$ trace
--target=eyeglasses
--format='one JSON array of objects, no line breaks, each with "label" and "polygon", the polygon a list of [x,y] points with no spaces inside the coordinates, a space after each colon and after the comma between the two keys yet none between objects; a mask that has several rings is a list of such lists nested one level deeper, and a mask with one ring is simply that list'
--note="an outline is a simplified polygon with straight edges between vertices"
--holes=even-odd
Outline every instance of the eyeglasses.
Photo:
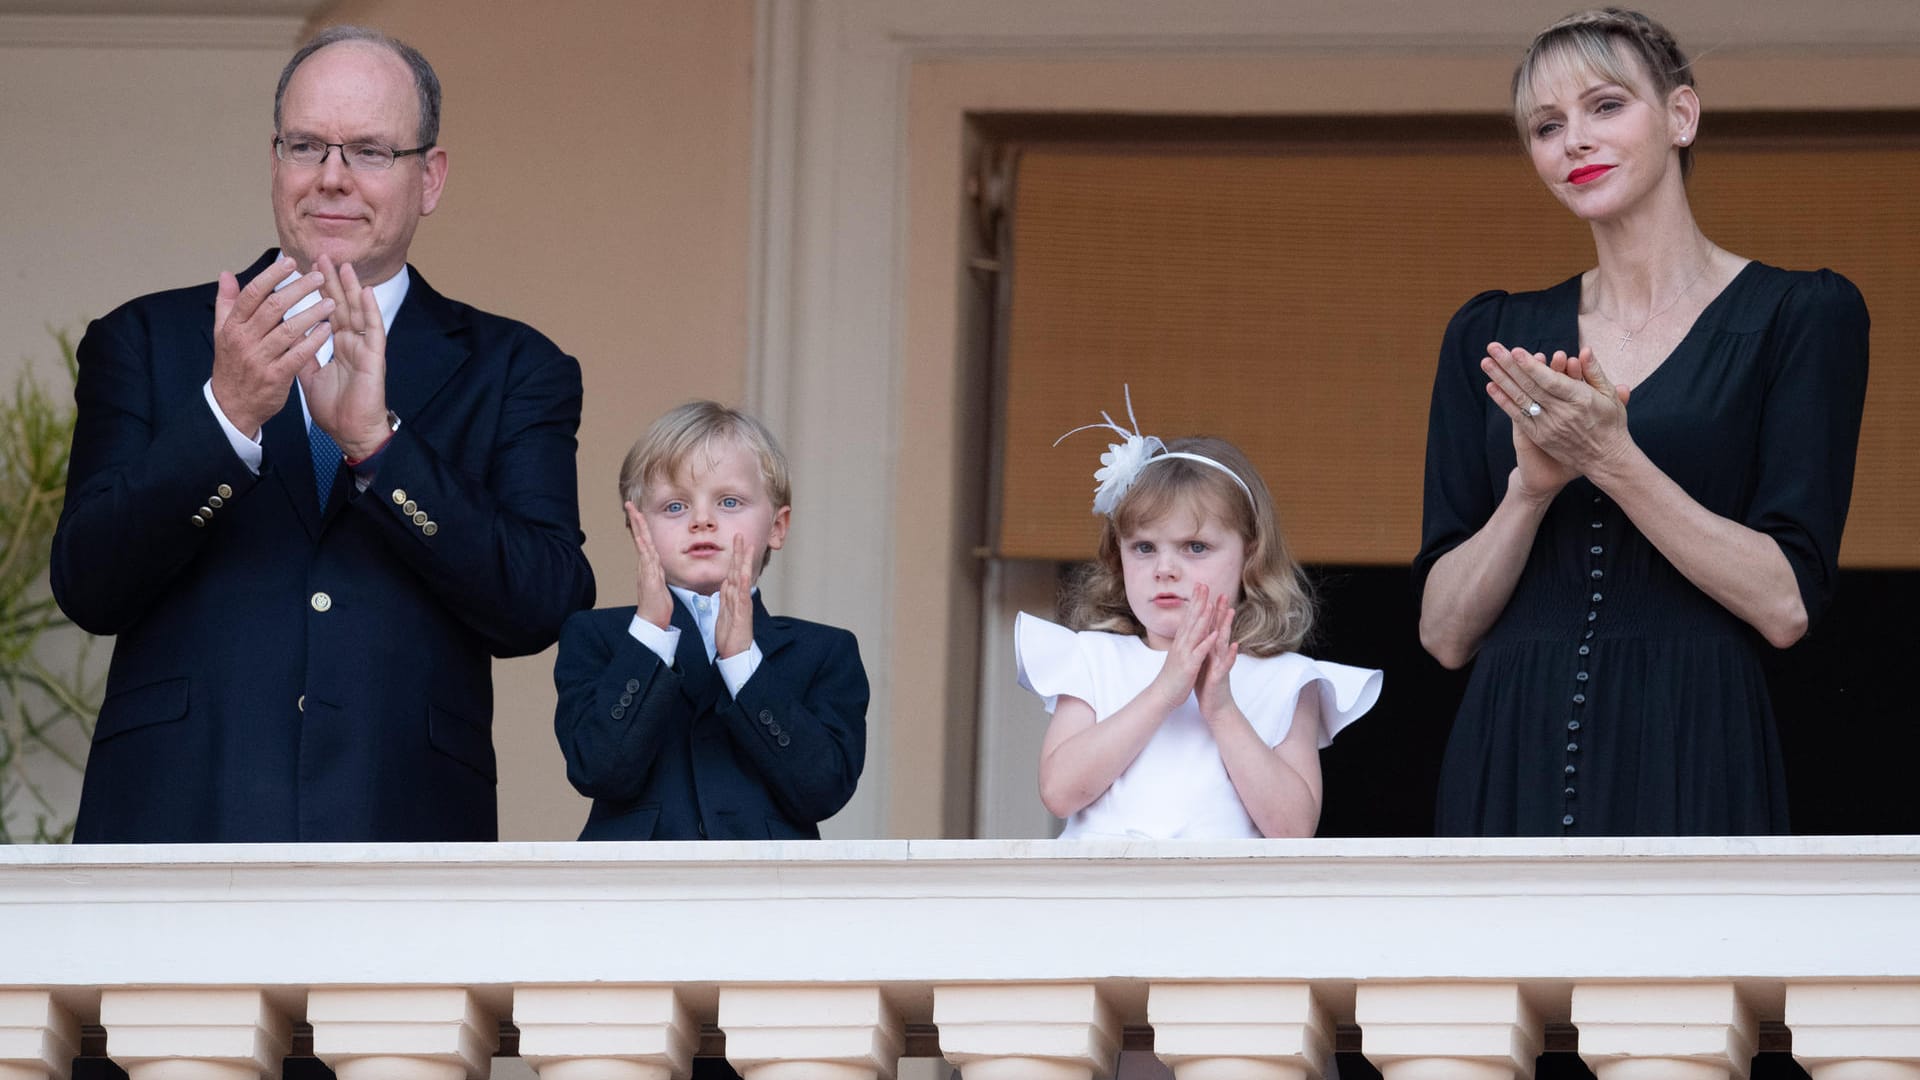
[{"label": "eyeglasses", "polygon": [[382,171],[390,169],[398,158],[424,154],[433,148],[432,144],[410,149],[396,149],[379,143],[359,142],[340,144],[325,142],[317,138],[296,135],[289,137],[275,136],[273,145],[276,157],[283,162],[305,167],[322,165],[333,149],[340,149],[342,162],[352,171]]}]

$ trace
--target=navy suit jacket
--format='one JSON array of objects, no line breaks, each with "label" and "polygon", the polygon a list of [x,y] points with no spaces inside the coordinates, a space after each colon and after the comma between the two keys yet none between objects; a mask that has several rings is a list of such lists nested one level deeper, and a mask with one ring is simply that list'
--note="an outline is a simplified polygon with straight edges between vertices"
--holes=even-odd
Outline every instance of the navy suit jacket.
[{"label": "navy suit jacket", "polygon": [[817,823],[841,809],[851,797],[863,767],[869,688],[854,636],[847,630],[768,614],[757,595],[754,600],[754,638],[763,660],[734,699],[711,661],[690,611],[675,597],[672,623],[682,631],[672,667],[627,632],[636,609],[629,607],[578,612],[563,625],[555,671],[558,702],[555,724],[570,781],[594,801],[582,840],[709,839],[818,839]]},{"label": "navy suit jacket", "polygon": [[[497,835],[490,657],[535,653],[551,643],[568,613],[591,604],[594,589],[578,523],[575,454],[582,386],[578,364],[531,328],[441,297],[416,271],[389,334],[387,400],[403,423],[379,458],[373,484],[361,493],[343,465],[321,513],[297,386],[263,431],[264,462],[256,478],[235,454],[202,394],[212,363],[213,284],[141,297],[92,324],[79,347],[78,411],[66,501],[52,551],[52,586],[61,608],[88,632],[118,635],[85,777],[75,839],[92,842],[493,840]],[[243,282],[265,269],[271,253],[240,277]]]}]

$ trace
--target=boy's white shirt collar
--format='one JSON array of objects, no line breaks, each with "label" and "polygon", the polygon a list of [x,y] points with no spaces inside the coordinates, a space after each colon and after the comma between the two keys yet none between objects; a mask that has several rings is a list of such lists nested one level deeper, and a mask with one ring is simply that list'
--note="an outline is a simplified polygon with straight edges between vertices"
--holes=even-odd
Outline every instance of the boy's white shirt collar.
[{"label": "boy's white shirt collar", "polygon": [[[740,690],[759,667],[763,656],[756,640],[745,652],[726,658],[717,658],[716,627],[719,604],[717,592],[705,596],[678,586],[668,585],[669,590],[692,616],[700,632],[706,655],[719,672],[731,696],[737,698]],[[669,668],[674,664],[682,631],[675,625],[662,629],[642,617],[636,612],[628,627],[629,635],[649,649]],[[752,595],[759,594],[757,584]]]}]

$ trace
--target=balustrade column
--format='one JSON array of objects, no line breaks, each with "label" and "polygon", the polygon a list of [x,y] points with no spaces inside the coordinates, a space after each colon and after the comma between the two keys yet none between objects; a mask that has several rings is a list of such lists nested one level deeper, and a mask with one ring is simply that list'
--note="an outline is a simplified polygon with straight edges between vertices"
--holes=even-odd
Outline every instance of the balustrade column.
[{"label": "balustrade column", "polygon": [[100,1017],[107,1034],[107,1054],[135,1080],[255,1080],[278,1077],[291,1043],[291,1021],[256,989],[168,989],[106,989],[101,994]]},{"label": "balustrade column", "polygon": [[1173,1070],[1177,1080],[1321,1080],[1333,1046],[1333,1025],[1328,1013],[1305,982],[1267,983],[1153,983],[1148,992],[1148,1019],[1154,1031],[1155,1051]]},{"label": "balustrade column", "polygon": [[549,986],[516,988],[512,1017],[519,1032],[519,1055],[546,1080],[685,1080],[699,1039],[699,1028],[679,994],[669,986]]},{"label": "balustrade column", "polygon": [[72,1060],[78,1051],[80,1042],[78,1021],[70,1012],[54,1001],[50,990],[0,990],[0,1080],[66,1080],[70,1076]]},{"label": "balustrade column", "polygon": [[1113,1075],[1123,1028],[1114,1008],[1092,983],[1038,984],[1002,983],[940,986],[934,992],[934,1018],[944,1056],[961,1069],[964,1080],[1084,1080]]},{"label": "balustrade column", "polygon": [[480,1006],[470,991],[455,986],[375,989],[313,989],[308,996],[307,1018],[313,1030],[314,1054],[334,1070],[339,1080],[484,1080],[490,1073],[492,1056],[498,1045],[498,1021]]},{"label": "balustrade column", "polygon": [[1515,1077],[1531,1077],[1544,1040],[1544,1024],[1537,1010],[1526,1000],[1519,983],[1437,982],[1366,982],[1356,988],[1355,1018],[1362,1030],[1362,1051],[1387,1080],[1511,1080]]},{"label": "balustrade column", "polygon": [[1757,1023],[1753,1012],[1731,982],[1623,982],[1576,984],[1572,997],[1572,1021],[1579,1030],[1579,1053],[1600,1080],[1746,1080],[1757,1045]]},{"label": "balustrade column", "polygon": [[904,1044],[904,1024],[876,986],[793,986],[789,987],[723,987],[719,995],[718,1024],[726,1036],[727,1059],[746,1080],[893,1080]]},{"label": "balustrade column", "polygon": [[1793,1053],[1814,1080],[1920,1080],[1920,983],[1794,983],[1786,991],[1786,1023],[1792,1032]]}]

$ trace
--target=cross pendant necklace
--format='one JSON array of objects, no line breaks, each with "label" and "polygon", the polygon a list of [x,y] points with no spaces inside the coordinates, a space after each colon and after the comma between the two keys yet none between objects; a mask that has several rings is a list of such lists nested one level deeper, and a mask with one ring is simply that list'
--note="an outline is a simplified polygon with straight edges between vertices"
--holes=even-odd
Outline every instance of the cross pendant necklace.
[{"label": "cross pendant necklace", "polygon": [[1712,261],[1710,256],[1700,268],[1668,303],[1641,321],[1639,325],[1630,329],[1600,311],[1596,303],[1594,310],[1602,318],[1623,332],[1617,340],[1615,348],[1622,351],[1632,347],[1633,339],[1656,319],[1672,309],[1685,296],[1704,274]]}]

